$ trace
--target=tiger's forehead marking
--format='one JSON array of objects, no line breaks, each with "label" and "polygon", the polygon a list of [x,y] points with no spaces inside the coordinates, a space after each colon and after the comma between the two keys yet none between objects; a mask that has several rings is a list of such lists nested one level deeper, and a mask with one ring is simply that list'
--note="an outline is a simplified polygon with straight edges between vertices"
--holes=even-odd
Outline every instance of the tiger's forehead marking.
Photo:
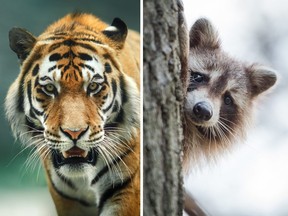
[{"label": "tiger's forehead marking", "polygon": [[58,67],[57,69],[57,62],[55,61],[50,61],[50,56],[46,56],[43,60],[41,66],[40,64],[39,74],[40,80],[44,78],[45,76],[45,80],[49,80],[47,79],[50,78],[50,80],[57,82],[60,81],[61,77],[61,71]]},{"label": "tiger's forehead marking", "polygon": [[71,81],[72,78],[75,81],[82,81],[86,82],[90,81],[93,77],[97,76],[98,79],[104,79],[104,75],[105,67],[98,57],[94,55],[83,53],[78,53],[78,58],[76,59],[66,58],[62,56],[58,53],[54,53],[46,56],[43,60],[39,67],[39,72],[40,80],[44,77],[49,77],[53,82],[57,82],[64,81],[69,77],[70,79],[65,81]]},{"label": "tiger's forehead marking", "polygon": [[[42,45],[46,47],[49,54],[50,55],[49,60],[52,61],[56,61],[58,62],[47,69],[53,72],[56,67],[62,71],[61,78],[64,76],[68,79],[70,79],[70,77],[74,77],[79,80],[82,80],[83,76],[87,78],[92,76],[91,72],[95,72],[102,73],[101,76],[103,76],[103,72],[102,65],[106,74],[112,72],[111,64],[117,70],[121,70],[118,64],[111,55],[115,51],[108,45],[104,44],[99,41],[90,41],[91,38],[97,38],[97,35],[86,35],[91,43],[86,43],[86,40],[83,40],[83,37],[76,32],[66,32],[63,35],[54,37],[56,33],[41,36],[38,41],[38,45]],[[95,62],[100,60],[100,55],[103,61],[101,65],[100,65]],[[69,75],[68,75],[63,75],[67,71],[74,73]],[[86,73],[82,74],[82,71],[86,71]]]}]

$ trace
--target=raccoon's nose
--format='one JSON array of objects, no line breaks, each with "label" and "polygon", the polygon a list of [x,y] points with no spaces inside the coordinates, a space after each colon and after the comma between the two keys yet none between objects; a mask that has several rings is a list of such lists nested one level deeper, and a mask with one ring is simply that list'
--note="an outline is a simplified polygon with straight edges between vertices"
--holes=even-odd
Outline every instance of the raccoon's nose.
[{"label": "raccoon's nose", "polygon": [[194,114],[198,120],[207,121],[212,118],[213,113],[212,108],[209,103],[204,102],[200,102],[198,103],[194,106],[193,111]]}]

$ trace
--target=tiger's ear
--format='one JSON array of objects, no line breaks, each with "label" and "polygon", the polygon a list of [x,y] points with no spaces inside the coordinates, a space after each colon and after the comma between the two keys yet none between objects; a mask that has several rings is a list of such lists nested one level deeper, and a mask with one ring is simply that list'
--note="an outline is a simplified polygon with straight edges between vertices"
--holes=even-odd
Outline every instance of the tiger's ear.
[{"label": "tiger's ear", "polygon": [[24,29],[20,28],[12,28],[9,32],[9,43],[10,47],[17,55],[20,60],[21,63],[25,60],[34,46],[36,41],[36,38],[30,33]]},{"label": "tiger's ear", "polygon": [[122,20],[118,18],[114,18],[114,19],[111,25],[104,30],[103,33],[105,35],[109,38],[116,42],[117,42],[117,46],[120,50],[123,47],[125,40],[127,36],[127,32],[128,32],[127,26]]},{"label": "tiger's ear", "polygon": [[210,21],[204,18],[200,18],[194,23],[195,24],[191,27],[189,35],[190,41],[190,48],[193,48],[198,47],[212,49],[212,50],[220,48],[221,43],[217,31],[211,23]]},{"label": "tiger's ear", "polygon": [[247,68],[248,75],[251,83],[251,92],[253,97],[254,97],[266,91],[270,88],[275,84],[277,80],[277,76],[275,71],[273,69],[263,66],[254,64]]}]

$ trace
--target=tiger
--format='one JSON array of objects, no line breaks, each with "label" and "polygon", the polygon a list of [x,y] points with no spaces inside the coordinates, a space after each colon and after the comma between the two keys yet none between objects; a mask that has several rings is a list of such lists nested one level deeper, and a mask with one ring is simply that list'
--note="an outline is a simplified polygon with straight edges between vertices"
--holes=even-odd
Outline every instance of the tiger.
[{"label": "tiger", "polygon": [[25,29],[16,27],[12,28],[9,32],[9,46],[17,54],[20,64],[20,72],[17,78],[9,88],[5,102],[6,115],[15,137],[20,139],[26,145],[31,146],[39,157],[44,168],[47,184],[58,214],[62,216],[95,215],[105,216],[109,215],[130,216],[140,215],[140,42],[140,36],[138,32],[128,29],[126,23],[119,18],[114,18],[110,26],[94,15],[86,13],[70,13],[49,26],[40,36],[36,37]]}]

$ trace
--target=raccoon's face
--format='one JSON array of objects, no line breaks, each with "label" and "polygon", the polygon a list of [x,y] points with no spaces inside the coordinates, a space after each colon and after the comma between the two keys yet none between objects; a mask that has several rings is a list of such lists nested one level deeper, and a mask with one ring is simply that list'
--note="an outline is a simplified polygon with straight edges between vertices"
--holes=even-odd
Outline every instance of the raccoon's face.
[{"label": "raccoon's face", "polygon": [[186,121],[195,126],[202,136],[204,138],[217,142],[224,140],[229,141],[240,133],[245,129],[245,125],[250,118],[252,111],[252,106],[255,98],[261,93],[273,86],[276,81],[276,75],[271,69],[257,65],[248,65],[230,58],[221,48],[217,33],[209,21],[205,19],[199,19],[192,27],[190,31],[190,48],[189,65],[190,77],[185,106]]},{"label": "raccoon's face", "polygon": [[236,132],[236,127],[242,125],[244,120],[244,116],[248,116],[249,114],[252,101],[251,85],[245,71],[245,67],[220,53],[216,53],[210,54],[209,58],[206,58],[204,53],[191,52],[189,65],[190,71],[190,81],[187,91],[187,95],[185,107],[186,115],[202,135],[210,139],[217,139],[221,137],[229,137]]}]

